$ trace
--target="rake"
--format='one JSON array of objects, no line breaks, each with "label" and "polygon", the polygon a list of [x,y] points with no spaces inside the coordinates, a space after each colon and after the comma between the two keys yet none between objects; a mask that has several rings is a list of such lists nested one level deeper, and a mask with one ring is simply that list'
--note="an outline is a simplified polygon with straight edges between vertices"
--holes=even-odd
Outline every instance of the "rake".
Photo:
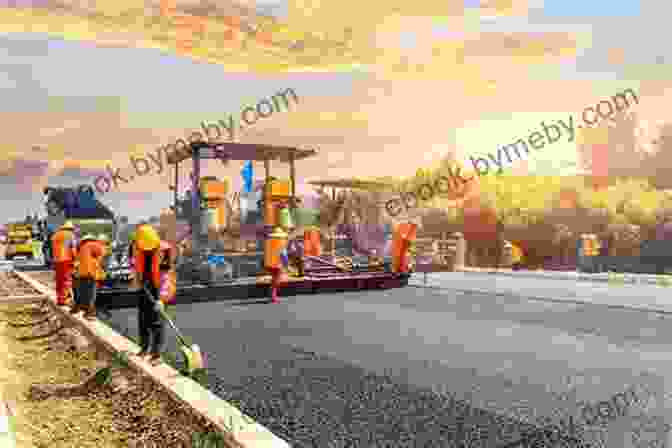
[{"label": "rake", "polygon": [[[197,370],[204,368],[203,357],[199,346],[195,344],[189,344],[181,332],[172,320],[163,309],[159,312],[162,316],[169,324],[175,333],[180,344],[180,350],[184,357],[186,368],[190,374]],[[157,302],[145,284],[143,288],[145,293],[152,303],[156,304]]]}]

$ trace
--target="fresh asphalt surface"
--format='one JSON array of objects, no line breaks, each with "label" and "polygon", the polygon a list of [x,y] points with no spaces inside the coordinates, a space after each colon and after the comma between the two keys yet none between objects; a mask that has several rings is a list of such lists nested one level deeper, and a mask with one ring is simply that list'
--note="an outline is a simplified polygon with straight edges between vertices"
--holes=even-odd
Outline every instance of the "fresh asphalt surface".
[{"label": "fresh asphalt surface", "polygon": [[[467,438],[468,429],[459,428],[451,443],[442,428],[460,426],[459,417],[430,407],[423,408],[412,402],[425,391],[454,396],[479,409],[525,421],[559,421],[559,415],[578,417],[583,404],[606,400],[634,385],[653,393],[646,406],[634,404],[627,415],[603,426],[585,426],[582,437],[596,447],[667,447],[669,441],[660,417],[670,424],[665,377],[672,377],[672,314],[630,310],[605,305],[633,303],[643,304],[672,302],[672,289],[655,286],[614,285],[564,280],[517,278],[471,273],[432,274],[432,289],[414,285],[401,289],[289,297],[280,303],[237,306],[216,302],[177,306],[177,325],[205,351],[217,394],[239,405],[242,410],[296,447],[405,447],[499,447],[519,437],[519,431],[498,429],[497,435],[478,442]],[[389,378],[387,387],[377,380],[377,398],[363,400],[356,419],[349,404],[370,379],[367,373]],[[132,335],[137,334],[135,310],[113,311],[114,326],[129,328]],[[483,427],[494,423],[472,411],[467,417]],[[170,348],[175,349],[171,329],[166,327]],[[296,422],[310,421],[308,430]],[[422,275],[411,282],[422,286]]]}]

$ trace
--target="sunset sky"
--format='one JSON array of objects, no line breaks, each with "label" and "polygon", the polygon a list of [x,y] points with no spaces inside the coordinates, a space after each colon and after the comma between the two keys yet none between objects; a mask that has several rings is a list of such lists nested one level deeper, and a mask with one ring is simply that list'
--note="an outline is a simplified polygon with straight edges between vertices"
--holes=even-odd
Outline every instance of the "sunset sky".
[{"label": "sunset sky", "polygon": [[[317,148],[321,155],[296,164],[301,181],[344,176],[408,176],[453,152],[459,160],[490,152],[537,129],[541,121],[555,122],[628,88],[637,92],[641,103],[634,109],[651,129],[667,119],[670,98],[670,57],[664,49],[669,3],[648,1],[504,0],[476,1],[364,2],[313,0],[251,2],[174,0],[173,15],[190,14],[204,31],[191,50],[181,49],[169,19],[159,17],[163,2],[138,0],[68,1],[67,8],[51,6],[52,0],[18,1],[47,8],[23,9],[0,7],[0,77],[2,130],[0,177],[4,222],[40,210],[41,189],[45,186],[92,182],[107,163],[128,173],[130,154],[143,154],[200,130],[200,123],[240,116],[241,110],[290,87],[297,92],[299,103],[244,130],[237,141]],[[144,176],[103,197],[103,202],[134,220],[153,215],[170,203],[166,168],[162,173]],[[509,169],[573,175],[576,156],[575,142],[559,141],[530,156],[528,163]],[[270,28],[271,43],[250,42],[240,49],[245,32],[233,26],[231,16],[255,25],[262,14],[275,16],[278,22]],[[226,168],[209,161],[207,174],[231,177],[235,189],[241,188],[240,162]],[[301,49],[288,50],[282,42],[301,40],[309,32],[314,38]],[[340,51],[332,51],[333,42],[347,42]],[[284,167],[274,172],[285,176],[289,171]],[[321,49],[314,39],[327,41]]]}]

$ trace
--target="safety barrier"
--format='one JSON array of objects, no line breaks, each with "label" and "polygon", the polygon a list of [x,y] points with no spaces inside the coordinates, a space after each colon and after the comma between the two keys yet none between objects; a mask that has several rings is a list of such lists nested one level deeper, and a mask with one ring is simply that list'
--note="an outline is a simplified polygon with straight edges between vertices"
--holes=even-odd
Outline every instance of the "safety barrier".
[{"label": "safety barrier", "polygon": [[[166,391],[177,401],[185,404],[195,413],[214,425],[223,433],[230,433],[236,443],[229,443],[230,448],[290,448],[289,444],[272,433],[267,429],[240,412],[236,407],[218,397],[193,380],[182,375],[166,364],[154,366],[141,362],[133,357],[129,357],[129,366],[139,373],[148,377],[155,383]],[[134,343],[100,321],[88,321],[79,316],[74,316],[57,306],[54,291],[22,272],[15,272],[19,277],[49,299],[47,302],[62,319],[70,323],[97,344],[114,353],[139,351],[139,347]]]}]

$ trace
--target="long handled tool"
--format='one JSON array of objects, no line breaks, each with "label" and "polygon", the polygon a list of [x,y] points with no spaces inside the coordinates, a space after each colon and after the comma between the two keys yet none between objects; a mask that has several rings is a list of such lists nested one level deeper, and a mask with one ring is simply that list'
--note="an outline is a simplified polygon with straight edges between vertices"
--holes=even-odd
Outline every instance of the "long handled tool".
[{"label": "long handled tool", "polygon": [[[180,344],[180,351],[182,352],[187,370],[191,373],[196,370],[204,368],[203,357],[200,348],[197,344],[188,344],[185,338],[172,320],[162,308],[160,314],[169,324],[175,333]],[[143,290],[152,303],[156,304],[157,302],[145,284]]]}]

